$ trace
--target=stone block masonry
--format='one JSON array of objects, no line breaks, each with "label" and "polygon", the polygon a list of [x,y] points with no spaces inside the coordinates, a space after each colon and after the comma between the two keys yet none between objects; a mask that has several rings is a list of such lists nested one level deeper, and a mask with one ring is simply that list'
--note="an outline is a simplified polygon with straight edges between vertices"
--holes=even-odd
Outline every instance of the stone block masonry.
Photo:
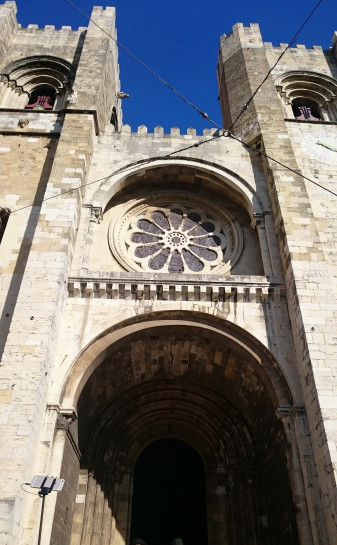
[{"label": "stone block masonry", "polygon": [[[232,129],[237,140],[208,128],[199,136],[192,127],[182,134],[178,126],[171,129],[122,126],[117,43],[91,22],[88,28],[21,27],[16,20],[16,2],[6,2],[0,5],[0,208],[9,212],[0,247],[0,435],[0,541],[5,545],[27,545],[38,541],[40,499],[23,490],[34,474],[58,475],[66,480],[63,492],[48,496],[42,536],[42,545],[123,545],[132,538],[137,461],[151,444],[172,439],[189,443],[203,466],[209,544],[240,543],[287,545],[333,545],[336,540],[337,397],[336,350],[337,287],[334,200],[327,198],[324,187],[337,192],[334,162],[321,163],[307,152],[302,140],[323,130],[329,135],[321,146],[327,156],[336,132],[334,93],[337,72],[335,50],[291,48]],[[232,124],[284,47],[264,44],[257,24],[246,27],[238,23],[230,35],[222,37],[218,69],[220,97],[225,128]],[[302,80],[316,89],[318,80],[327,90],[322,120],[297,120],[292,113],[292,84]],[[56,92],[53,110],[24,109],[39,84]],[[91,18],[115,39],[115,8],[94,7]],[[305,181],[301,173],[321,185]]]}]

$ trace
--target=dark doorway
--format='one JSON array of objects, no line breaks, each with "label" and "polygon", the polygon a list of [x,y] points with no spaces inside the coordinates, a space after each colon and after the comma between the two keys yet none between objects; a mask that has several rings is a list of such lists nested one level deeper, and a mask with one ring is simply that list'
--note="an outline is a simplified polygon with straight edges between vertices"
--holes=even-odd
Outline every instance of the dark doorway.
[{"label": "dark doorway", "polygon": [[144,539],[150,545],[168,545],[173,539],[181,538],[184,545],[207,545],[207,523],[205,473],[202,461],[196,451],[187,444],[181,441],[172,439],[165,439],[154,443],[144,450],[136,464],[134,478],[131,530],[131,541],[137,538]]}]

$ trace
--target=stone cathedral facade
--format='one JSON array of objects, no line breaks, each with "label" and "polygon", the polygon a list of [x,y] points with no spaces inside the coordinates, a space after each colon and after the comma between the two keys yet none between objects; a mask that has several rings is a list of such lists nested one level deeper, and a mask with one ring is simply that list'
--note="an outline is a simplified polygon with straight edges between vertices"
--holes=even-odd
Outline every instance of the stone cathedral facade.
[{"label": "stone cathedral facade", "polygon": [[[289,49],[231,130],[233,137],[208,129],[200,136],[191,128],[184,134],[174,127],[168,135],[158,126],[152,134],[142,125],[135,134],[122,120],[117,44],[91,22],[87,28],[21,27],[17,22],[15,1],[0,4],[0,287],[1,299],[0,348],[0,541],[4,545],[77,545],[124,545],[143,539],[150,545],[168,545],[173,538],[182,538],[184,545],[334,545],[337,541],[337,111],[337,34],[331,49],[297,47]],[[232,33],[221,37],[218,67],[219,93],[225,130],[229,128],[285,47],[263,43],[258,26],[235,24]],[[37,489],[29,487],[34,474],[65,479],[63,491],[47,494],[40,536],[41,502]],[[91,18],[109,34],[116,38],[114,7],[94,7]]]}]

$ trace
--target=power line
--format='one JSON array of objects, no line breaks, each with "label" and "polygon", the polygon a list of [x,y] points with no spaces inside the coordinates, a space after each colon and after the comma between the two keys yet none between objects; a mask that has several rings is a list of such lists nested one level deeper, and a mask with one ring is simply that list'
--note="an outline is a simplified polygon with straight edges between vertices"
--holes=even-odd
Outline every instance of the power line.
[{"label": "power line", "polygon": [[[301,172],[297,171],[275,159],[264,152],[250,145],[245,143],[239,138],[228,131],[221,131],[221,133],[215,133],[212,137],[190,145],[160,156],[154,156],[145,160],[136,162],[120,168],[110,173],[103,177],[81,185],[77,187],[62,191],[56,195],[44,198],[41,202],[41,206],[45,202],[65,195],[94,184],[102,182],[114,176],[134,169],[138,165],[143,166],[159,160],[167,159],[179,153],[195,148],[223,137],[229,137],[243,145],[244,147],[256,152],[289,171],[301,177],[307,181],[315,185],[337,197],[337,193],[336,193],[302,174]],[[34,206],[34,204],[32,203],[16,209],[8,213],[3,214],[2,218]]]},{"label": "power line", "polygon": [[116,44],[153,75],[162,83],[175,93],[178,97],[195,110],[205,119],[221,130],[224,128],[218,124],[208,116],[208,114],[203,111],[185,97],[169,83],[165,80],[156,72],[130,50],[110,34],[107,32],[89,16],[70,0],[64,0],[91,22],[105,34],[113,40]]},{"label": "power line", "polygon": [[[224,129],[214,121],[204,112],[187,99],[170,84],[132,52],[106,31],[70,0],[65,1],[90,21],[104,33],[116,42],[115,43],[129,54],[133,58],[157,78],[162,83],[172,90],[177,96],[194,109],[212,124],[222,131],[224,131]],[[279,56],[275,63],[269,70],[261,82],[242,109],[235,120],[227,131],[233,139],[234,137],[231,132],[233,127],[254,98],[258,92],[287,51],[295,42],[298,36],[318,8],[323,0],[319,0],[296,32],[283,52]],[[308,181],[324,189],[335,196],[337,196],[335,193],[300,173],[281,163],[275,159],[263,153],[264,156],[292,172],[302,177]],[[245,144],[239,139],[237,140],[251,149],[256,149]],[[190,147],[180,149],[183,151],[190,149]],[[209,139],[197,145],[209,142]],[[195,147],[195,144],[191,147]]]},{"label": "power line", "polygon": [[[166,159],[178,153],[194,148],[196,148],[206,143],[217,139],[223,136],[223,133],[218,133],[209,138],[195,143],[164,155],[158,156],[154,156],[145,160],[139,161],[120,168],[115,171],[110,173],[103,177],[80,185],[78,187],[63,191],[55,195],[42,199],[41,205],[45,202],[62,196],[73,192],[83,188],[97,183],[102,182],[118,174],[120,174],[129,170],[133,170],[137,164],[142,166],[151,163],[155,161]],[[1,217],[3,218],[23,210],[33,207],[35,203],[32,203],[16,209],[7,213],[3,213]]]},{"label": "power line", "polygon": [[227,136],[241,143],[245,147],[257,152],[261,155],[274,162],[280,166],[297,175],[301,177],[305,180],[315,185],[328,192],[337,198],[337,193],[336,193],[329,189],[323,186],[317,182],[307,177],[300,172],[282,163],[276,159],[270,156],[264,152],[245,143],[239,138],[235,136],[231,133],[226,130],[224,136]]},{"label": "power line", "polygon": [[[126,52],[161,82],[171,90],[182,100],[188,105],[194,109],[205,119],[206,119],[216,127],[221,130],[224,128],[210,118],[206,113],[190,101],[143,61],[130,50],[110,34],[107,32],[88,15],[70,0],[64,0],[70,5],[114,41],[122,49]],[[294,35],[285,49],[280,55],[274,64],[269,70],[258,87],[256,89],[247,102],[242,108],[238,115],[228,130],[231,131],[243,113],[249,106],[249,105],[259,90],[280,61],[283,56],[296,40],[298,36],[317,9],[323,0],[319,0]]]},{"label": "power line", "polygon": [[[232,134],[230,129],[225,130],[200,109],[187,99],[171,85],[162,78],[144,62],[99,25],[70,0],[65,1],[95,25],[105,34],[113,40],[117,45],[123,49],[138,62],[149,71],[161,82],[167,86],[185,102],[193,108],[206,119],[217,127],[221,132],[214,135],[210,138],[185,147],[162,156],[156,156],[141,162],[141,165],[148,164],[154,161],[166,159],[176,154],[199,146],[212,141],[223,136],[231,138],[239,142],[245,147],[257,152],[284,168],[310,182],[333,195],[337,197],[336,193],[277,160],[263,152],[243,142]],[[242,114],[248,107],[251,102],[258,91],[262,86],[285,53],[295,41],[297,37],[323,0],[319,0],[296,33],[286,48],[279,57],[241,111],[236,120],[231,124],[231,129]],[[104,177],[68,190],[62,191],[56,195],[44,198],[41,203],[42,204],[47,201],[75,191],[93,184],[98,183],[113,176],[134,168],[137,163],[123,167],[111,173]],[[14,210],[10,214],[12,214],[34,206],[34,204],[29,204]],[[9,215],[5,213],[2,217]]]},{"label": "power line", "polygon": [[287,51],[294,43],[302,30],[322,2],[324,0],[319,0],[307,17],[295,34],[283,52],[279,56],[275,63],[269,70],[264,78],[260,84],[255,90],[247,102],[242,108],[240,112],[228,130],[231,131],[241,116],[247,109],[249,105],[256,95],[257,93],[268,78],[271,73],[275,68],[281,59]]}]

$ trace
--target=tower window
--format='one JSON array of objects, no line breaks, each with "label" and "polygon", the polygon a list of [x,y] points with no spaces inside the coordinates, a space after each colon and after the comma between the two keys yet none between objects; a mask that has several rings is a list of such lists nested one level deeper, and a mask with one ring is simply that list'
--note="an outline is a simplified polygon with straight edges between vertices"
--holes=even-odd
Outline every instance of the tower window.
[{"label": "tower window", "polygon": [[321,121],[325,122],[328,121],[337,122],[337,98],[337,80],[326,75],[314,72],[298,70],[284,73],[277,77],[275,81],[275,85],[283,105],[284,113],[286,118],[294,118],[300,121],[309,121],[314,122]]},{"label": "tower window", "polygon": [[66,98],[71,90],[74,76],[74,70],[71,64],[63,59],[46,55],[33,56],[35,57],[22,58],[18,61],[12,63],[6,67],[0,75],[0,78],[8,88],[8,92],[2,93],[2,97],[0,103],[0,107],[20,109],[23,108],[30,110],[37,109],[43,111],[59,110],[65,107]]},{"label": "tower window", "polygon": [[48,87],[39,87],[31,93],[29,103],[25,107],[25,109],[44,110],[52,110],[55,102],[55,97],[56,93],[52,88]]},{"label": "tower window", "polygon": [[314,102],[306,99],[299,98],[293,101],[292,106],[293,113],[295,118],[299,120],[316,121],[322,120],[321,118],[318,107]]}]

